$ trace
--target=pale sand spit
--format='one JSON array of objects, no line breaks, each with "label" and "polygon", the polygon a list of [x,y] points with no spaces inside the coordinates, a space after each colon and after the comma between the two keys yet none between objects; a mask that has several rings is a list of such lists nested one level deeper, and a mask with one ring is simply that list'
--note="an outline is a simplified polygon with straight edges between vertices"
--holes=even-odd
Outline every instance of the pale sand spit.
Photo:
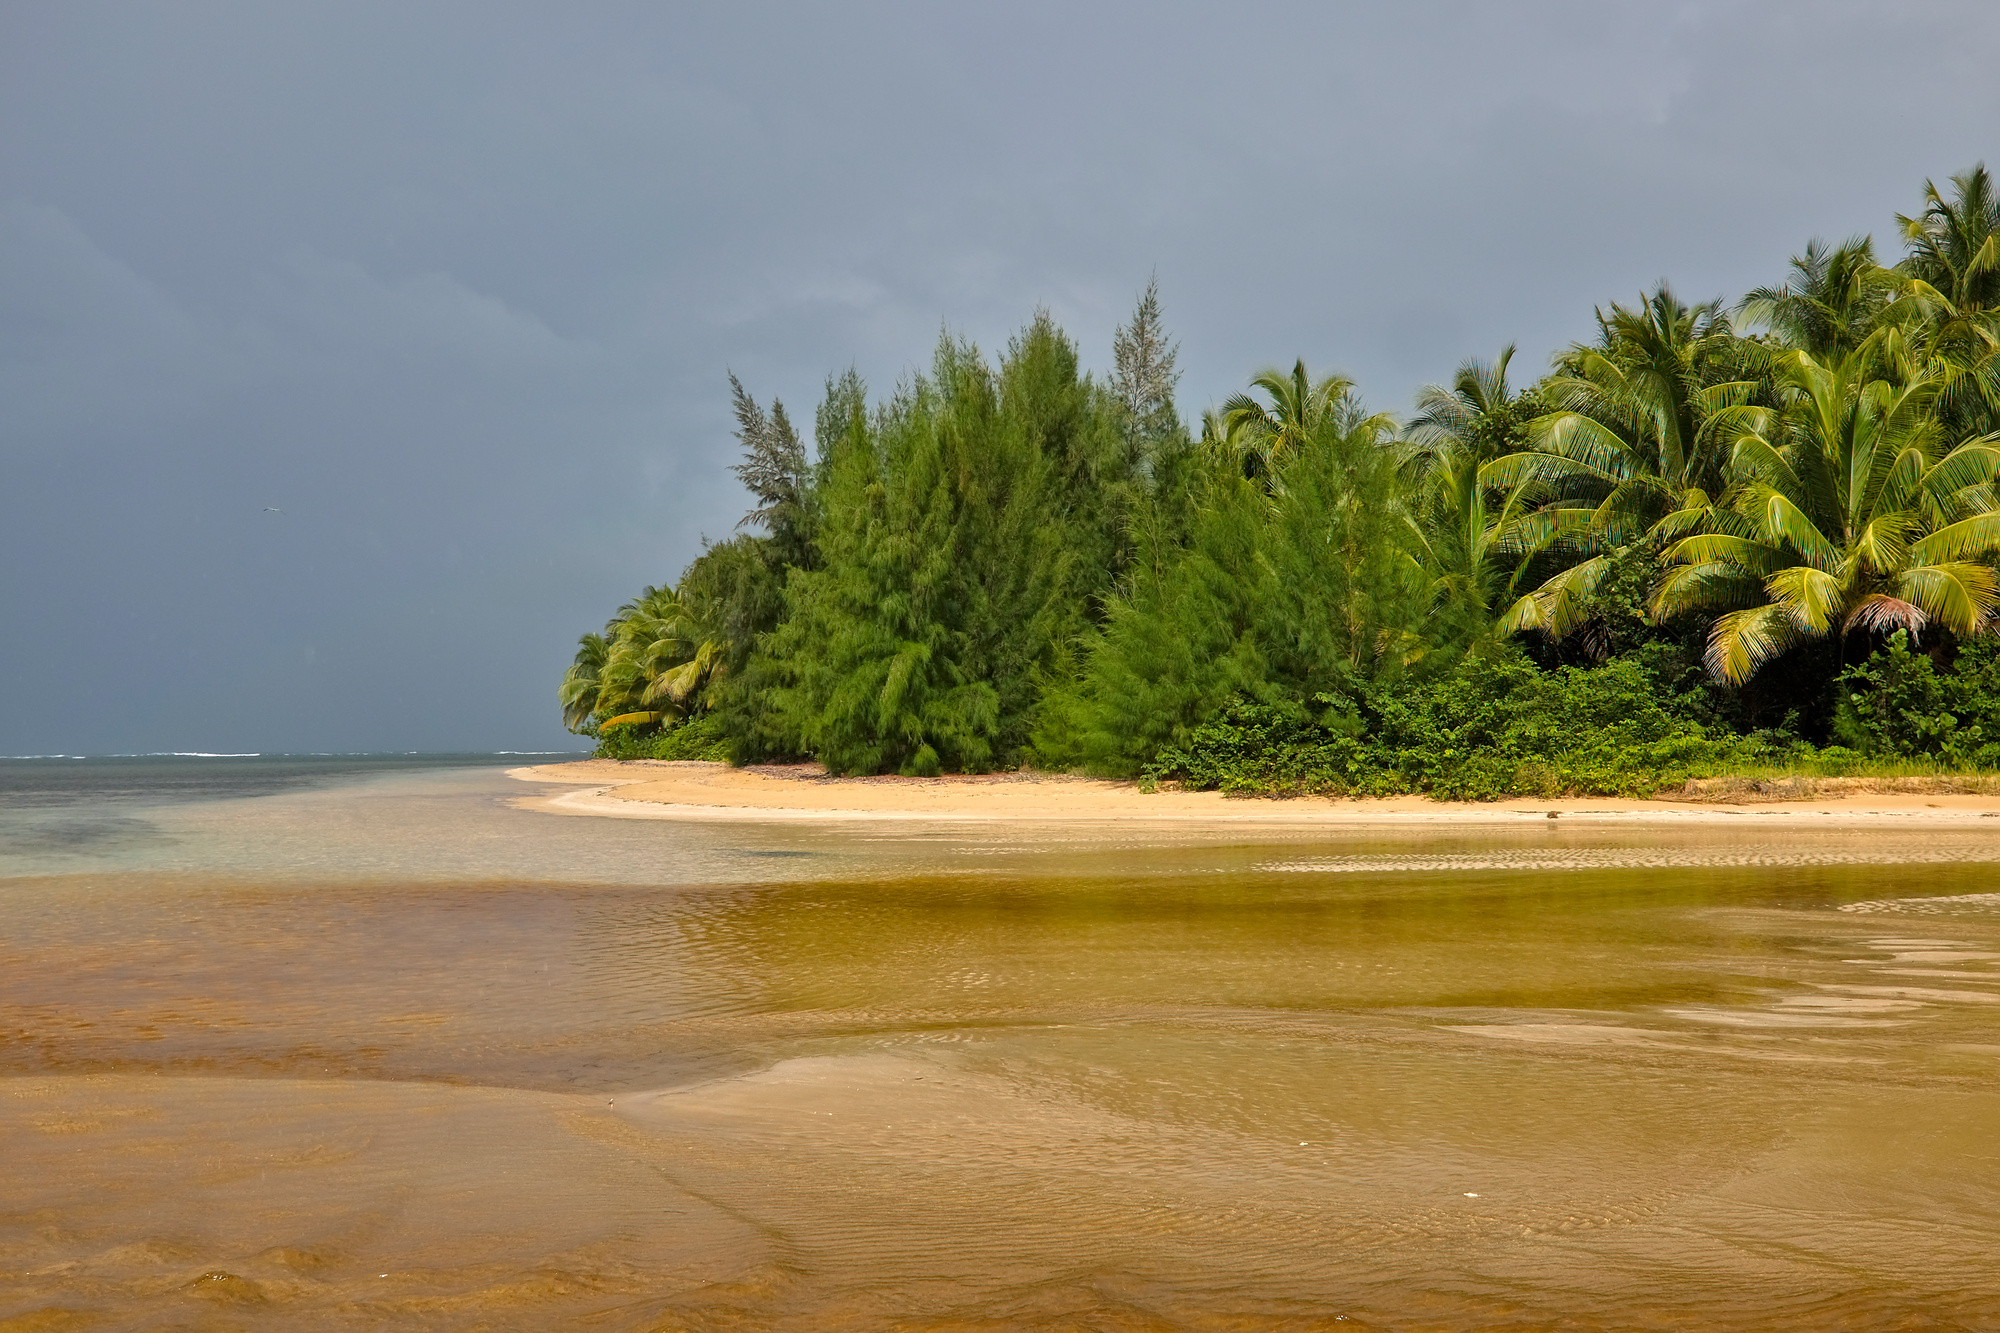
[{"label": "pale sand spit", "polygon": [[772,821],[940,821],[958,823],[1151,823],[1188,826],[1414,825],[1496,825],[1555,818],[1617,823],[1658,822],[1738,825],[1793,822],[1821,827],[1976,825],[2000,835],[2000,793],[1880,792],[1762,801],[1749,792],[1729,804],[1659,799],[1518,799],[1488,803],[1435,801],[1420,795],[1377,799],[1240,799],[1213,792],[1142,792],[1133,784],[1056,774],[1016,773],[971,776],[831,778],[815,765],[731,767],[722,763],[592,760],[514,768],[509,775],[527,782],[573,786],[576,790],[514,801],[522,808],[600,817]]}]

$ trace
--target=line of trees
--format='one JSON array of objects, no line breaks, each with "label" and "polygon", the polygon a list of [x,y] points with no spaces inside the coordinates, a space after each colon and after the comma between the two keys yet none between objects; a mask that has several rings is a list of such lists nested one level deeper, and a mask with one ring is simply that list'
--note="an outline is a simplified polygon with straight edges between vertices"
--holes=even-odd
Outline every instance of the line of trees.
[{"label": "line of trees", "polygon": [[1252,789],[1382,791],[1632,790],[1765,755],[1930,756],[1962,766],[2000,764],[2000,698],[1990,642],[2000,589],[2000,200],[1982,165],[1897,219],[1903,254],[1885,265],[1868,237],[1805,247],[1786,281],[1738,301],[1684,304],[1667,286],[1597,313],[1598,337],[1567,349],[1535,383],[1516,386],[1511,347],[1422,392],[1408,421],[1367,411],[1347,379],[1273,370],[1190,428],[1175,408],[1176,355],[1152,284],[1116,337],[1111,375],[1085,373],[1075,344],[1041,312],[993,359],[947,335],[923,372],[874,403],[854,373],[828,379],[809,450],[780,403],[763,408],[732,376],[743,482],[758,502],[735,538],[707,547],[672,588],[649,588],[582,643],[561,688],[565,722],[615,754],[821,760],[834,772],[926,774],[1031,765]]}]

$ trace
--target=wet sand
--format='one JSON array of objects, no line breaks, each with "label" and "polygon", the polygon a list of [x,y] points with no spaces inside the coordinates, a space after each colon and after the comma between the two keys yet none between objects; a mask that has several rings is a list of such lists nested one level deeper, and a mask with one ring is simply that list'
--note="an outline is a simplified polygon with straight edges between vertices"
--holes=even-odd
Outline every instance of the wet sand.
[{"label": "wet sand", "polygon": [[587,760],[511,769],[523,781],[571,785],[582,789],[519,802],[522,808],[595,816],[705,820],[1032,822],[1050,824],[1141,823],[1192,826],[1446,825],[1464,827],[1511,824],[1551,816],[1597,822],[1732,823],[1779,820],[1857,826],[1897,823],[1956,826],[1983,818],[2000,819],[2000,790],[1975,794],[1944,791],[1876,792],[1802,799],[1766,800],[1751,792],[1718,800],[1521,798],[1492,802],[1450,802],[1415,796],[1368,799],[1241,799],[1214,792],[1142,791],[1135,785],[1067,775],[1024,773],[974,776],[830,778],[813,765],[732,767],[721,763]]},{"label": "wet sand", "polygon": [[[0,858],[0,1331],[129,1329],[1112,1330],[2000,1328],[2000,824],[1742,821],[1274,826],[926,819],[565,819],[520,806],[605,784],[511,779],[498,768],[184,806],[81,807],[10,826],[28,850]],[[53,874],[50,830],[90,830]]]}]

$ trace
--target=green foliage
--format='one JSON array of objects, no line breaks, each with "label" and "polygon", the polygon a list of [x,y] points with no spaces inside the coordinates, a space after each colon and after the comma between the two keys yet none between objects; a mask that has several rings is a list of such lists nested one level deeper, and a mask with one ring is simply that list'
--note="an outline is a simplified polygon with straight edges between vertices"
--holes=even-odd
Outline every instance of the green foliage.
[{"label": "green foliage", "polygon": [[636,759],[725,761],[729,759],[729,743],[721,717],[710,714],[663,728],[652,724],[620,724],[602,728],[594,757],[626,760]]},{"label": "green foliage", "polygon": [[1922,214],[1896,218],[1908,252],[1897,268],[1899,296],[1886,315],[1922,353],[1942,383],[1938,410],[1950,439],[2000,431],[2000,191],[1983,163],[1951,178],[1951,198],[1927,180]]},{"label": "green foliage", "polygon": [[1746,321],[1772,329],[1781,345],[1799,348],[1821,361],[1835,360],[1857,349],[1872,330],[1886,304],[1893,282],[1890,274],[1876,263],[1871,237],[1853,237],[1831,250],[1818,238],[1809,242],[1803,254],[1792,259],[1792,280],[1779,288],[1759,288],[1746,295],[1739,309]]},{"label": "green foliage", "polygon": [[979,771],[1019,761],[1043,680],[1063,667],[1065,647],[1086,625],[1123,559],[1120,546],[1134,492],[1136,461],[1128,450],[1117,399],[1080,372],[1076,348],[1040,314],[1013,342],[996,370],[969,344],[942,339],[929,375],[913,379],[871,416],[850,403],[844,432],[824,462],[820,569],[791,571],[785,590],[787,617],[767,643],[776,746],[815,754],[838,773]]},{"label": "green foliage", "polygon": [[836,771],[936,772],[941,767],[990,768],[998,715],[997,692],[972,663],[971,594],[963,564],[997,508],[1017,522],[1024,507],[1008,504],[1018,469],[999,464],[997,445],[1018,443],[1018,436],[996,440],[997,391],[974,349],[948,342],[939,347],[931,379],[918,379],[870,421],[857,415],[828,467],[822,570],[793,570],[786,589],[788,616],[769,648],[782,683],[773,695],[782,730],[799,749],[818,754]]},{"label": "green foliage", "polygon": [[1156,278],[1148,281],[1131,321],[1116,332],[1113,345],[1115,370],[1111,386],[1123,410],[1125,426],[1135,459],[1150,445],[1156,446],[1184,433],[1172,397],[1180,375],[1176,367],[1178,348],[1165,331]]},{"label": "green foliage", "polygon": [[733,676],[746,668],[758,635],[774,630],[783,612],[783,581],[786,568],[773,541],[745,534],[706,548],[686,569],[679,588],[690,603],[702,608],[707,625],[724,645],[722,675]]},{"label": "green foliage", "polygon": [[1508,372],[1516,347],[1507,345],[1492,363],[1468,359],[1457,368],[1451,386],[1432,385],[1418,391],[1417,412],[1406,432],[1420,459],[1428,460],[1449,454],[1466,457],[1476,466],[1530,447],[1537,421],[1554,406],[1542,385],[1518,393],[1509,385]]},{"label": "green foliage", "polygon": [[814,533],[817,525],[816,497],[803,445],[792,425],[782,402],[775,400],[768,413],[747,393],[732,372],[729,378],[743,459],[732,469],[758,504],[736,524],[763,528],[778,561],[785,564],[811,565]]},{"label": "green foliage", "polygon": [[1564,668],[1544,673],[1516,654],[1470,657],[1448,674],[1393,690],[1315,694],[1304,702],[1254,703],[1239,697],[1189,735],[1186,744],[1164,749],[1144,771],[1147,779],[1243,795],[1325,794],[1378,796],[1418,792],[1448,799],[1492,800],[1509,796],[1640,795],[1758,753],[1752,744],[1733,736],[1713,737],[1695,719],[1665,706],[1657,681],[1636,662],[1618,661],[1596,669]]},{"label": "green foliage", "polygon": [[1990,634],[1961,647],[1949,669],[1941,671],[1931,656],[1911,650],[1906,632],[1898,631],[1866,662],[1842,673],[1835,736],[1842,746],[1867,756],[1932,757],[1953,768],[1988,769],[2000,767],[2000,641]]},{"label": "green foliage", "polygon": [[1260,453],[1270,469],[1248,478],[1230,454],[1217,452],[1196,476],[1196,499],[1185,544],[1142,530],[1131,582],[1109,605],[1106,623],[1085,638],[1080,675],[1051,689],[1036,738],[1037,757],[1044,763],[1128,776],[1163,746],[1175,744],[1233,694],[1254,698],[1297,697],[1395,676],[1437,646],[1424,629],[1431,591],[1397,487],[1397,460],[1379,418],[1366,417],[1351,401],[1318,412],[1279,449]]},{"label": "green foliage", "polygon": [[1982,166],[1926,191],[1920,216],[1899,219],[1905,258],[1885,268],[1868,238],[1808,246],[1783,285],[1756,289],[1738,306],[1682,303],[1667,285],[1598,312],[1597,337],[1564,351],[1538,384],[1510,385],[1511,347],[1424,391],[1407,426],[1364,413],[1347,379],[1272,370],[1207,414],[1193,440],[1174,401],[1176,354],[1152,283],[1113,342],[1111,376],[1085,374],[1077,347],[1041,312],[995,358],[947,335],[924,372],[873,404],[853,371],[827,381],[811,457],[781,403],[760,404],[731,376],[749,531],[705,549],[673,587],[648,588],[580,644],[559,693],[565,722],[615,753],[819,758],[838,773],[974,771],[1027,763],[1248,792],[1428,792],[1444,796],[1644,791],[1691,774],[1779,766],[1801,774],[2000,761],[2000,688],[1988,633],[2000,611],[2000,197]]},{"label": "green foliage", "polygon": [[1654,604],[1663,612],[1717,611],[1707,655],[1713,673],[1740,685],[1771,657],[1830,633],[1939,625],[1957,634],[1972,635],[2000,603],[1992,562],[2000,553],[2000,516],[1993,483],[2000,479],[2000,446],[1982,439],[1947,446],[1933,414],[1940,382],[1934,373],[1903,374],[1894,364],[1892,341],[1879,334],[1835,364],[1823,365],[1799,350],[1772,358],[1779,407],[1731,410],[1719,435],[1731,442],[1734,482],[1698,531],[1669,545]]},{"label": "green foliage", "polygon": [[603,699],[603,681],[610,654],[610,641],[605,635],[593,632],[580,636],[576,654],[559,687],[559,697],[565,727],[574,734],[596,735],[595,720]]},{"label": "green foliage", "polygon": [[567,727],[576,733],[594,735],[612,720],[652,723],[675,720],[707,710],[712,705],[726,646],[715,637],[704,606],[689,589],[647,587],[608,621],[603,634],[585,634],[558,691]]}]

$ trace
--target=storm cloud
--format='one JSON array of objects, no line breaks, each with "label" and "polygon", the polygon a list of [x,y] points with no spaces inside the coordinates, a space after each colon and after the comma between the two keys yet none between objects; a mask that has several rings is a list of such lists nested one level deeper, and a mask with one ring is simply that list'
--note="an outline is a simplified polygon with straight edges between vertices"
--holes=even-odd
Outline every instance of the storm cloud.
[{"label": "storm cloud", "polygon": [[1893,255],[1892,213],[1918,208],[1923,182],[2000,156],[2000,9],[1981,3],[798,6],[5,4],[0,18],[0,754],[192,750],[478,750],[567,746],[553,694],[574,642],[643,584],[667,581],[748,505],[733,477],[726,373],[807,418],[826,374],[854,365],[879,393],[925,358],[942,327],[992,347],[1043,306],[1104,366],[1114,329],[1153,272],[1183,351],[1182,410],[1193,415],[1275,362],[1352,374],[1373,406],[1405,411],[1414,388],[1513,340],[1530,371],[1591,328],[1591,309],[1665,277],[1695,300],[1775,281],[1808,238],[1870,232]]}]

